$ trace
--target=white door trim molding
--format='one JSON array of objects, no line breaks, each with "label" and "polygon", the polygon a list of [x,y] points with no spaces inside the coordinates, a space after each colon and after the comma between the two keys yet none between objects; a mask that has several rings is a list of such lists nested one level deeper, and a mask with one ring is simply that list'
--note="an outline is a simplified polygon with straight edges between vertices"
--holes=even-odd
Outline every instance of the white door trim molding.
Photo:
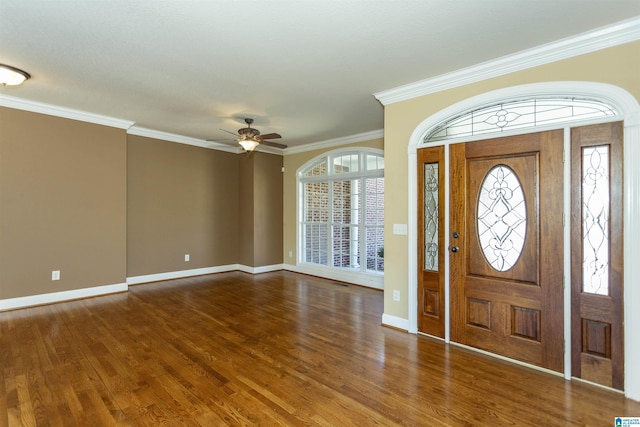
[{"label": "white door trim molding", "polygon": [[[423,143],[423,138],[432,129],[444,120],[475,108],[479,108],[496,102],[519,98],[559,95],[581,96],[598,99],[616,107],[621,114],[608,121],[624,120],[624,248],[625,257],[629,262],[640,249],[640,202],[640,170],[634,166],[640,164],[640,104],[629,92],[616,86],[592,82],[565,82],[538,83],[512,87],[496,90],[461,101],[436,113],[422,121],[415,129],[410,138],[408,148],[408,296],[408,332],[417,333],[417,202],[417,150]],[[640,352],[640,335],[632,332],[640,330],[640,310],[633,306],[633,301],[640,301],[640,263],[626,262],[624,274],[624,294],[625,308],[624,312],[625,368],[625,396],[640,401],[640,363],[637,359]],[[448,251],[445,251],[445,284],[448,291],[449,282],[448,267],[449,269]],[[482,135],[481,139],[507,135],[505,133]],[[449,341],[449,324],[446,323],[445,339]],[[449,166],[445,164],[445,176],[448,184]],[[452,142],[444,140],[433,145],[448,145]],[[445,248],[449,245],[448,231],[445,235]],[[449,217],[448,202],[445,206],[445,218]],[[446,316],[449,317],[449,303],[447,298]],[[554,128],[564,127],[561,123]]]}]

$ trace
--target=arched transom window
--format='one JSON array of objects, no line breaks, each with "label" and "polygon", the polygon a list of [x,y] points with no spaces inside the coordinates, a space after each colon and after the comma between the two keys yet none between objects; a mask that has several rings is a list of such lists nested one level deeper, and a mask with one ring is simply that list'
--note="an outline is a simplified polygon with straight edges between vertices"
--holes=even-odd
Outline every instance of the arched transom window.
[{"label": "arched transom window", "polygon": [[598,100],[561,97],[554,98],[553,97],[508,101],[465,112],[455,117],[448,119],[434,127],[423,139],[423,143],[427,143],[459,137],[478,135],[501,132],[517,129],[534,127],[618,115],[617,111],[611,106]]}]

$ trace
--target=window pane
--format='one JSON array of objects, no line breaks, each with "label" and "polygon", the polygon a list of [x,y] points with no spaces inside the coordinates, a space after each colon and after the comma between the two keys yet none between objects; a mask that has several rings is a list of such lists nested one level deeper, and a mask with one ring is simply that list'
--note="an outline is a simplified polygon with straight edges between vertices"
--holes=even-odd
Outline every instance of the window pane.
[{"label": "window pane", "polygon": [[438,271],[438,246],[439,230],[438,225],[439,193],[439,167],[438,163],[430,163],[424,165],[424,187],[423,191],[424,205],[423,209],[424,213],[424,269],[431,271]]},{"label": "window pane", "polygon": [[313,176],[322,176],[327,174],[327,165],[326,160],[324,160],[310,169],[304,173],[304,176],[308,177]]},{"label": "window pane", "polygon": [[366,216],[365,220],[367,225],[384,225],[384,178],[368,178],[365,180],[366,196]]},{"label": "window pane", "polygon": [[609,186],[609,155],[608,146],[583,147],[582,182],[582,218],[583,240],[583,292],[601,295],[609,295],[609,207],[610,203]]},{"label": "window pane", "polygon": [[366,269],[369,271],[380,272],[384,272],[384,229],[383,225],[378,227],[366,227],[366,256],[367,254]]},{"label": "window pane", "polygon": [[482,183],[477,208],[478,216],[477,220],[478,236],[484,256],[491,267],[498,271],[509,271],[518,260],[523,249],[526,235],[526,209],[524,195],[520,182],[514,171],[506,165],[498,165],[491,169]]},{"label": "window pane", "polygon": [[359,249],[359,234],[357,226],[334,226],[332,230],[333,244],[333,266],[341,268],[359,268],[359,260],[360,256]]},{"label": "window pane", "polygon": [[340,174],[338,173],[359,172],[359,161],[360,155],[356,153],[351,154],[347,154],[335,157],[333,160],[333,173]]},{"label": "window pane", "polygon": [[306,262],[324,265],[328,265],[327,248],[327,224],[307,224],[304,228],[304,242],[305,246],[304,251],[304,258]]},{"label": "window pane", "polygon": [[366,240],[365,242],[367,259],[366,264],[367,271],[380,272],[384,272],[384,178],[365,178],[365,185],[366,190],[365,203]]},{"label": "window pane", "polygon": [[384,169],[384,157],[377,155],[371,154],[367,154],[366,159],[366,169],[370,171],[375,170],[380,170]]}]

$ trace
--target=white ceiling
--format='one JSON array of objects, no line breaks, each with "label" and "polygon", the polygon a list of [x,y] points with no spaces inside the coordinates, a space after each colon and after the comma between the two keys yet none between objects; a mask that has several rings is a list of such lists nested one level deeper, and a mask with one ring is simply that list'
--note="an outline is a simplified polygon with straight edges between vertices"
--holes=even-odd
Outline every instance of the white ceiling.
[{"label": "white ceiling", "polygon": [[262,133],[279,132],[284,138],[278,141],[293,147],[379,130],[383,128],[383,108],[372,94],[502,57],[640,15],[640,0],[215,0],[205,1],[175,0],[0,0],[0,62],[26,70],[33,78],[22,86],[0,89],[0,94],[132,121],[136,126],[200,139],[223,140],[234,137],[219,130],[243,128],[242,117],[253,117]]}]

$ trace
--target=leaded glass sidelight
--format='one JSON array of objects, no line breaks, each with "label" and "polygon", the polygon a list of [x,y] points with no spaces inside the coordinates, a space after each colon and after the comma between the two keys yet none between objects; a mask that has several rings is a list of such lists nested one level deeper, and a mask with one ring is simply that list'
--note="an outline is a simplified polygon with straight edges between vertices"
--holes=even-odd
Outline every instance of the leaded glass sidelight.
[{"label": "leaded glass sidelight", "polygon": [[424,240],[425,244],[424,253],[424,270],[438,271],[438,214],[439,186],[438,163],[428,163],[424,165]]},{"label": "leaded glass sidelight", "polygon": [[583,292],[601,295],[609,295],[609,206],[610,202],[609,185],[609,146],[583,147],[582,154],[582,226],[583,236],[582,240],[583,266]]},{"label": "leaded glass sidelight", "polygon": [[489,171],[482,182],[477,207],[477,227],[480,244],[485,258],[492,268],[502,272],[510,270],[517,262],[523,250],[526,234],[526,224],[527,220],[525,199],[520,181],[514,171],[506,165],[497,165]]}]

